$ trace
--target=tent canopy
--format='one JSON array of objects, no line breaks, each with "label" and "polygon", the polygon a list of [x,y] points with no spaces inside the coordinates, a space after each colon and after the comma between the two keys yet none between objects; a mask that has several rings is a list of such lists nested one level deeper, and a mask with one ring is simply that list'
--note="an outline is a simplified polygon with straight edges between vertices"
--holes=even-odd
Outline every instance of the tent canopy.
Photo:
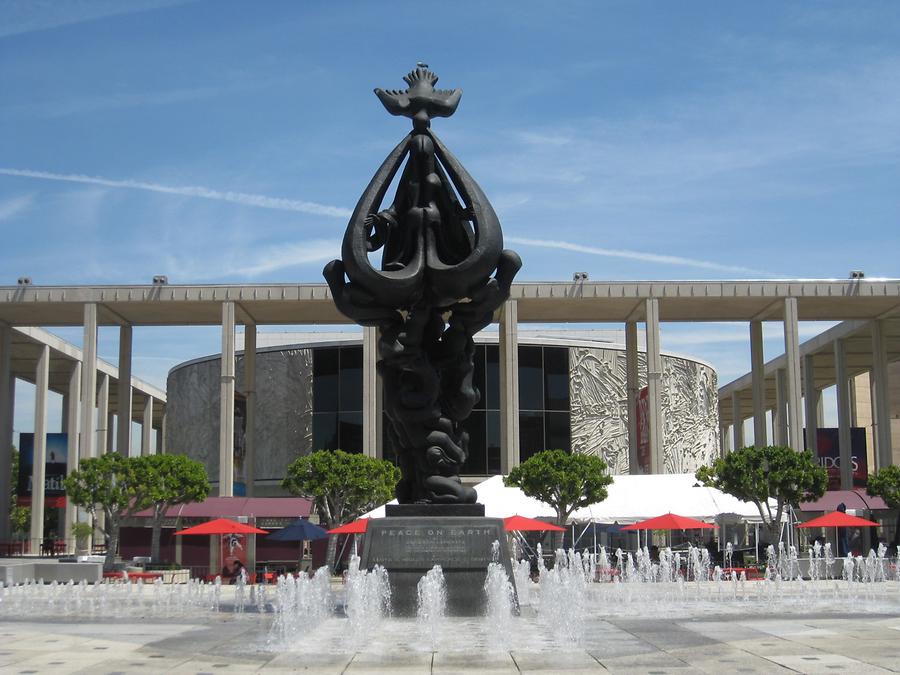
[{"label": "tent canopy", "polygon": [[[687,517],[711,521],[722,514],[734,514],[744,522],[759,523],[761,518],[755,505],[739,500],[716,489],[700,486],[693,474],[655,474],[651,475],[616,475],[608,490],[607,500],[576,510],[568,522],[584,522],[629,524],[651,518],[674,509]],[[518,515],[540,519],[555,519],[556,513],[549,505],[527,496],[518,488],[505,486],[501,474],[491,477],[477,485],[478,503],[484,504],[486,517],[503,518]],[[384,506],[367,513],[368,517],[384,517]]]},{"label": "tent canopy", "polygon": [[328,537],[327,531],[303,518],[298,518],[288,526],[272,533],[268,537],[268,541],[302,541],[324,539]]},{"label": "tent canopy", "polygon": [[176,535],[205,535],[228,534],[267,534],[269,533],[265,530],[224,518],[219,518],[173,533]]}]

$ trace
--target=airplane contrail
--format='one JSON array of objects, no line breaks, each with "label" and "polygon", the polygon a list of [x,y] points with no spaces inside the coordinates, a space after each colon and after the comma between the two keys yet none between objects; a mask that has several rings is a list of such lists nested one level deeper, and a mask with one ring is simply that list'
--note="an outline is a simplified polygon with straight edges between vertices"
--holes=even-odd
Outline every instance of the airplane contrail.
[{"label": "airplane contrail", "polygon": [[118,180],[80,174],[64,174],[24,169],[0,168],[0,174],[11,176],[94,185],[116,188],[132,189],[159,193],[179,195],[226,202],[255,207],[298,212],[337,218],[349,218],[351,210],[344,208],[307,201],[272,197],[248,193],[229,191],[221,191],[201,186],[173,186],[134,180]]}]

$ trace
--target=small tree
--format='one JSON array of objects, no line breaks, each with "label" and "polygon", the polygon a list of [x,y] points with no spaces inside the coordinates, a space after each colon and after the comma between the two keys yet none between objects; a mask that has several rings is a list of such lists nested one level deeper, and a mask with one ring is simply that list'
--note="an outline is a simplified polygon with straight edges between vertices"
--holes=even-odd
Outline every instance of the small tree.
[{"label": "small tree", "polygon": [[122,519],[151,505],[144,500],[137,474],[135,461],[116,453],[110,453],[102,456],[82,460],[78,469],[70,474],[64,481],[67,497],[75,504],[87,510],[94,521],[98,508],[106,515],[103,530],[107,549],[104,570],[112,570],[119,541],[119,532]]},{"label": "small tree", "polygon": [[[607,464],[600,457],[556,449],[537,453],[512,470],[504,480],[504,485],[519,487],[527,495],[550,505],[556,512],[556,524],[564,528],[568,519],[575,510],[604,500],[608,496],[607,487],[614,481],[607,471]],[[554,547],[561,543],[561,536],[554,541]]]},{"label": "small tree", "polygon": [[184,455],[159,454],[138,457],[131,459],[135,466],[138,496],[140,503],[149,504],[153,511],[152,520],[151,559],[155,563],[159,557],[161,528],[166,513],[172,506],[205,500],[210,492],[210,484],[203,464]]},{"label": "small tree", "polygon": [[[785,510],[789,506],[797,508],[801,501],[812,501],[824,495],[828,484],[827,470],[818,464],[810,451],[798,452],[787,446],[749,446],[729,453],[718,459],[710,466],[703,466],[695,472],[696,478],[707,487],[714,487],[741,500],[752,503],[756,506],[771,543],[779,541],[782,518]],[[772,500],[776,503],[773,511]]]},{"label": "small tree", "polygon": [[[297,459],[289,466],[282,486],[293,494],[313,499],[320,520],[330,529],[353,519],[393,498],[395,485],[400,479],[400,470],[390,462],[360,454],[353,454],[338,450],[320,450]],[[335,540],[329,542],[327,562],[333,569],[335,550]]]},{"label": "small tree", "polygon": [[881,497],[889,508],[897,510],[897,517],[892,544],[894,546],[900,545],[900,466],[892,465],[881,469],[874,474],[869,476],[867,486],[867,492],[871,495]]}]

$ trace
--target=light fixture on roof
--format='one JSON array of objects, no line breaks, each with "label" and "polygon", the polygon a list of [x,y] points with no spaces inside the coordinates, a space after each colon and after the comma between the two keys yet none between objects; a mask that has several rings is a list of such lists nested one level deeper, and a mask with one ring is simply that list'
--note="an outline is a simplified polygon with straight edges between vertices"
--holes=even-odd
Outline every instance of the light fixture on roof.
[{"label": "light fixture on roof", "polygon": [[155,285],[164,285],[168,284],[168,279],[166,275],[155,275],[152,282]]},{"label": "light fixture on roof", "polygon": [[25,276],[18,278],[17,283],[19,285],[31,285],[32,281],[31,277]]},{"label": "light fixture on roof", "polygon": [[573,275],[573,281],[577,282],[580,281],[587,281],[589,277],[588,272],[575,272]]},{"label": "light fixture on roof", "polygon": [[866,276],[865,275],[864,271],[860,270],[852,270],[850,273],[850,279],[862,279]]}]

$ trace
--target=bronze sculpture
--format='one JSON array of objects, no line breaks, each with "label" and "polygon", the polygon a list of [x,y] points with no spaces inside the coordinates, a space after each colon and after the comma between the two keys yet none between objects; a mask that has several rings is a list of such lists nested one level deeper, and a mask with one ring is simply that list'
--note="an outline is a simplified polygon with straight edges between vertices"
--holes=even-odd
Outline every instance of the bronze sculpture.
[{"label": "bronze sculpture", "polygon": [[[481,188],[430,129],[431,117],[451,117],[460,101],[462,90],[436,90],[437,76],[421,63],[404,78],[409,87],[404,91],[375,89],[376,94],[390,114],[412,118],[413,130],[394,148],[373,177],[354,210],[343,239],[342,260],[330,261],[323,271],[338,309],[358,324],[380,328],[378,369],[383,379],[385,412],[389,420],[388,432],[397,451],[402,477],[395,490],[399,503],[475,503],[476,491],[461,484],[458,471],[468,456],[468,435],[460,426],[481,396],[472,383],[474,346],[472,336],[491,322],[494,313],[509,296],[510,285],[522,262],[516,252],[505,250],[499,220]],[[381,209],[387,189],[406,159],[392,204]],[[381,250],[381,265],[374,264],[369,256]]]}]

